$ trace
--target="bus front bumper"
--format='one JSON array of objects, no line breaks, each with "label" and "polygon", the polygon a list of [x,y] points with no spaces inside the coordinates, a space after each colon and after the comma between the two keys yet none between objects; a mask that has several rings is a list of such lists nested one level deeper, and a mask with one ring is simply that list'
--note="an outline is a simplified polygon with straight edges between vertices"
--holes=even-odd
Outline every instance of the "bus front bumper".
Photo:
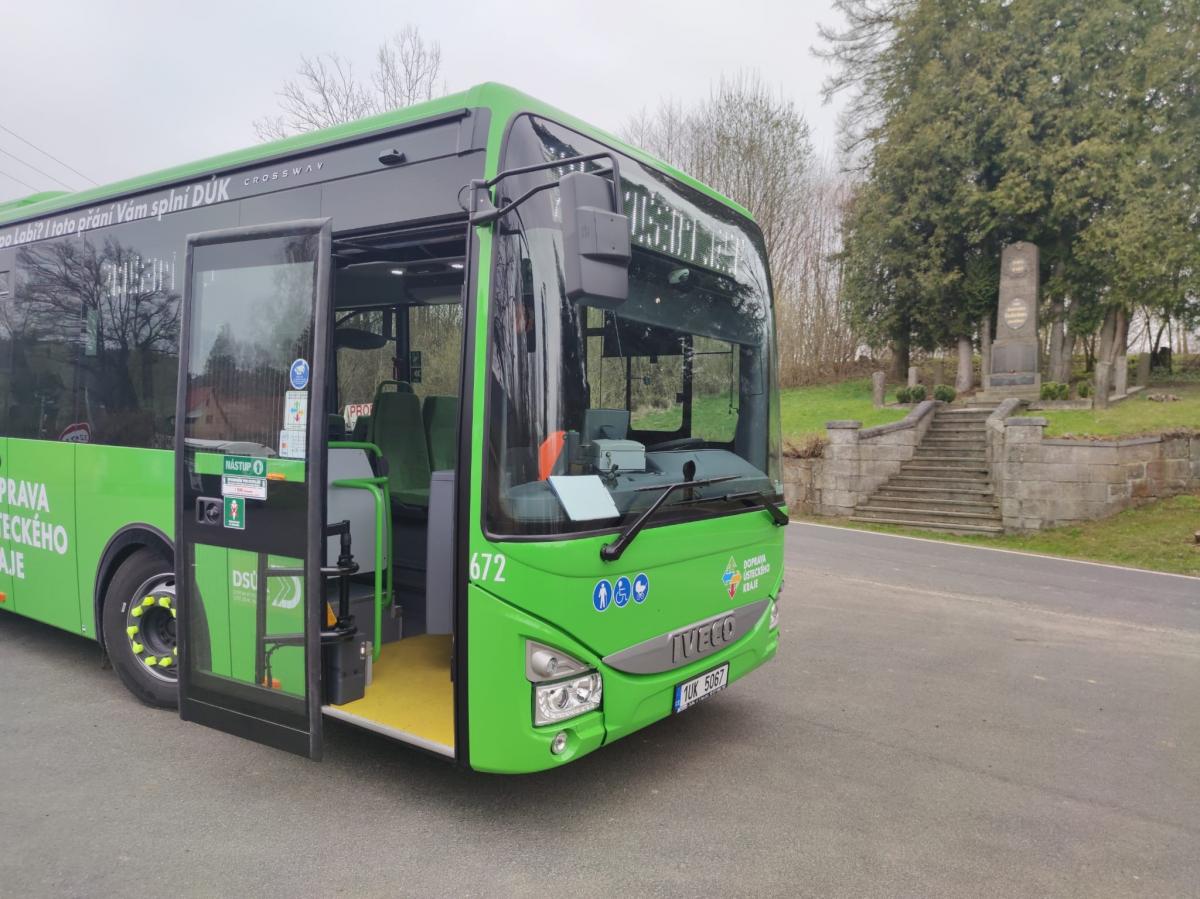
[{"label": "bus front bumper", "polygon": [[[469,646],[469,763],[474,769],[500,773],[523,773],[555,768],[672,714],[677,685],[729,663],[729,685],[773,658],[778,650],[779,629],[770,625],[774,598],[757,622],[740,639],[685,666],[654,674],[628,674],[606,665],[598,656],[555,627],[516,608],[473,584],[469,589],[470,632],[488,637]],[[604,680],[601,708],[553,725],[533,726],[532,686],[524,675],[525,643],[528,639],[557,648],[597,670]],[[566,734],[565,746],[557,752],[551,750],[558,734]]]}]

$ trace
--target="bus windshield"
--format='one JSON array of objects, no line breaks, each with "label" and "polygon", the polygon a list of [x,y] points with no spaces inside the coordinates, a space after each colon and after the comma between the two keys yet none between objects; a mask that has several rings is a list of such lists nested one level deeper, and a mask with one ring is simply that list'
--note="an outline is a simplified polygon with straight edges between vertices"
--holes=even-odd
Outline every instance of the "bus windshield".
[{"label": "bus windshield", "polygon": [[[671,493],[658,514],[666,522],[744,510],[747,495],[780,501],[780,445],[770,288],[761,234],[751,223],[722,203],[629,158],[620,157],[621,189],[633,245],[628,301],[610,310],[567,299],[563,288],[561,220],[557,187],[541,192],[501,219],[496,246],[488,384],[487,521],[492,533],[550,535],[612,529],[643,513],[668,486],[685,481],[719,481]],[[600,145],[558,124],[526,115],[511,128],[503,166],[507,169],[601,151]],[[508,179],[501,186],[509,199],[566,173],[560,167]],[[602,160],[584,165],[593,172],[608,167]]]}]

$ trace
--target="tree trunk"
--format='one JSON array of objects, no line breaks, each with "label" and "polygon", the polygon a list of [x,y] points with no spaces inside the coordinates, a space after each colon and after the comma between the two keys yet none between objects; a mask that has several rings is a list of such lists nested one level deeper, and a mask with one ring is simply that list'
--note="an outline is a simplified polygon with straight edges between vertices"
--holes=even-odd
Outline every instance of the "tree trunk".
[{"label": "tree trunk", "polygon": [[1050,357],[1048,367],[1048,373],[1050,380],[1062,383],[1069,383],[1071,377],[1074,347],[1076,343],[1076,336],[1067,330],[1066,296],[1054,298],[1051,307],[1052,324],[1050,338]]},{"label": "tree trunk", "polygon": [[1152,356],[1156,353],[1162,341],[1163,334],[1166,329],[1169,318],[1164,318],[1151,342],[1150,351]]},{"label": "tree trunk", "polygon": [[955,388],[958,393],[963,393],[970,390],[974,386],[973,369],[973,349],[971,336],[960,336],[957,343],[958,353],[958,360],[955,384]]},{"label": "tree trunk", "polygon": [[1064,336],[1061,365],[1061,369],[1057,374],[1056,380],[1062,383],[1069,383],[1072,375],[1073,367],[1073,360],[1074,352],[1078,338],[1074,333],[1067,331]]},{"label": "tree trunk", "polygon": [[1111,386],[1112,363],[1107,362],[1096,359],[1094,370],[1094,378],[1095,388],[1093,405],[1094,409],[1106,409],[1109,404],[1109,393]]},{"label": "tree trunk", "polygon": [[1129,312],[1121,307],[1118,311],[1118,321],[1116,339],[1114,347],[1114,385],[1116,393],[1120,395],[1126,395],[1128,387],[1128,360],[1127,351],[1131,324]]},{"label": "tree trunk", "polygon": [[1111,307],[1106,311],[1099,335],[1099,348],[1097,354],[1095,369],[1095,408],[1107,408],[1112,381],[1113,369],[1118,353],[1123,352],[1128,326],[1127,316],[1123,307]]},{"label": "tree trunk", "polygon": [[890,379],[897,382],[906,382],[910,360],[910,337],[906,334],[901,337],[896,337],[892,344],[892,366],[890,374]]},{"label": "tree trunk", "polygon": [[1062,296],[1052,299],[1050,313],[1051,321],[1048,370],[1049,379],[1053,381],[1060,381],[1059,374],[1062,368],[1062,361],[1065,325],[1064,321],[1065,313],[1065,306]]},{"label": "tree trunk", "polygon": [[984,390],[988,389],[990,385],[992,342],[991,315],[989,314],[984,316],[980,323],[981,371],[981,384]]}]

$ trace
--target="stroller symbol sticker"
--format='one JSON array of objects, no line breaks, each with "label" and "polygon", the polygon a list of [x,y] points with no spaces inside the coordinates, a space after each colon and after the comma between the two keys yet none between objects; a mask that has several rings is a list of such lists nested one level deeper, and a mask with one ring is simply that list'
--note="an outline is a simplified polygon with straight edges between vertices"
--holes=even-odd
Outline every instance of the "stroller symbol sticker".
[{"label": "stroller symbol sticker", "polygon": [[296,390],[303,390],[308,386],[310,370],[306,360],[302,358],[297,358],[291,365],[289,374],[292,387]]}]

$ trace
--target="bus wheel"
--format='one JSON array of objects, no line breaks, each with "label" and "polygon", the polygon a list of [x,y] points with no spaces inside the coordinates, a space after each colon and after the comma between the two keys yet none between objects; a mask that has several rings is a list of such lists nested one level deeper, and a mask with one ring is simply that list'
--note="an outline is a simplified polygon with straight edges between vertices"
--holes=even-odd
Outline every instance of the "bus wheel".
[{"label": "bus wheel", "polygon": [[160,707],[177,707],[177,687],[176,600],[173,569],[160,555],[148,549],[139,549],[124,562],[114,576],[105,595],[102,618],[106,649],[113,666],[124,684],[134,695],[147,704]]}]

